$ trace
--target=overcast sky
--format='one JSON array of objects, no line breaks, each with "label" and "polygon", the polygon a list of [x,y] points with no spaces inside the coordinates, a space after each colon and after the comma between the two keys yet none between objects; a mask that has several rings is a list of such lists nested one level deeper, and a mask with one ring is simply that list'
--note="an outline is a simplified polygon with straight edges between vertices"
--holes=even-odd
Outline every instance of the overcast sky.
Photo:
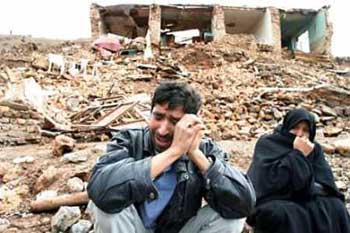
[{"label": "overcast sky", "polygon": [[92,2],[104,5],[139,3],[140,4],[146,3],[173,4],[175,3],[180,4],[213,4],[217,3],[223,5],[272,6],[276,6],[282,8],[313,8],[317,9],[325,5],[331,5],[331,9],[330,13],[333,24],[333,42],[332,51],[335,56],[350,56],[350,47],[348,43],[350,42],[349,23],[350,19],[349,14],[350,8],[350,1],[346,0],[295,0],[291,1],[273,0],[195,0],[188,1],[182,0],[130,0],[126,1],[116,0],[23,0],[0,0],[0,34],[9,34],[11,30],[13,34],[27,35],[31,35],[35,37],[40,37],[66,39],[85,38],[90,37],[90,30],[89,7]]}]

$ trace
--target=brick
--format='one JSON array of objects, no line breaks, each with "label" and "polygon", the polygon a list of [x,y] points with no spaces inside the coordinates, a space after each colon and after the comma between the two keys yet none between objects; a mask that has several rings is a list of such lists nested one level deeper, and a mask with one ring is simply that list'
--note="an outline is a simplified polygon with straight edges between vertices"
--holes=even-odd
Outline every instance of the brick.
[{"label": "brick", "polygon": [[35,133],[40,132],[40,127],[36,125],[32,125],[34,126],[28,126],[26,129],[27,132],[31,133]]},{"label": "brick", "polygon": [[9,112],[4,112],[3,115],[3,117],[12,118],[13,118],[13,115],[11,111],[7,111]]},{"label": "brick", "polygon": [[21,125],[25,125],[26,124],[26,120],[21,118],[17,118],[16,121],[17,124]]},{"label": "brick", "polygon": [[10,123],[10,119],[8,118],[0,118],[0,123],[8,123],[6,124]]},{"label": "brick", "polygon": [[11,109],[7,106],[0,106],[0,113],[9,112],[10,110]]}]

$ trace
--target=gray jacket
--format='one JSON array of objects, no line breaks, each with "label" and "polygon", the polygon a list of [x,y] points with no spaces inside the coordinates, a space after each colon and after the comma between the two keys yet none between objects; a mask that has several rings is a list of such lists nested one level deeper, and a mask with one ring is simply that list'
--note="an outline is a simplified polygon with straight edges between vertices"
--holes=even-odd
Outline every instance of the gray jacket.
[{"label": "gray jacket", "polygon": [[[212,141],[208,139],[203,139],[199,149],[208,157],[212,159],[213,163],[205,175],[184,155],[174,164],[177,176],[177,185],[170,201],[158,219],[156,232],[178,232],[188,220],[196,214],[204,198],[212,208],[225,218],[240,218],[248,216],[254,207],[256,198],[253,187],[247,176],[227,164],[227,154]],[[107,154],[101,157],[93,169],[92,175],[87,189],[90,198],[102,211],[109,213],[118,213],[133,203],[137,208],[145,201],[157,198],[158,193],[152,181],[150,172],[151,164],[151,157],[155,154],[149,128],[138,129],[124,130],[117,133],[107,147]]]}]

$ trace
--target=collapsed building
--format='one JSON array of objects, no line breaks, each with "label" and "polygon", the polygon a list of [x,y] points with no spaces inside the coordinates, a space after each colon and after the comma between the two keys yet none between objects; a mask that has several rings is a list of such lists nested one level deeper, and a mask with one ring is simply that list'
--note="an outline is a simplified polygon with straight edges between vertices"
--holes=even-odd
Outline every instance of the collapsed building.
[{"label": "collapsed building", "polygon": [[[306,9],[280,9],[272,7],[258,8],[235,7],[215,5],[123,5],[101,6],[93,3],[90,8],[90,14],[92,37],[95,39],[102,35],[110,33],[130,38],[145,37],[147,32],[150,31],[152,44],[161,46],[166,44],[173,39],[170,35],[172,35],[177,32],[196,29],[198,31],[197,35],[192,38],[195,41],[201,40],[205,41],[218,40],[226,34],[251,34],[255,36],[258,45],[266,45],[271,47],[271,51],[277,54],[281,53],[281,48],[285,47],[292,51],[299,49],[315,54],[325,54],[329,55],[331,50],[332,25],[329,19],[328,11],[329,7],[326,6],[318,10]],[[299,45],[303,39],[303,46]]]}]

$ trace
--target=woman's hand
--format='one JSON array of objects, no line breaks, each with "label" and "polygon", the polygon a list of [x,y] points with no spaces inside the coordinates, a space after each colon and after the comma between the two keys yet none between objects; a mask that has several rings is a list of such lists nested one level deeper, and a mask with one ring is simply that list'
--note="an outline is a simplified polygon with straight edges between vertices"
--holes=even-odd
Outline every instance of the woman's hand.
[{"label": "woman's hand", "polygon": [[306,137],[301,137],[297,136],[294,141],[293,144],[294,149],[296,149],[302,152],[304,156],[306,156],[310,155],[314,148],[314,143],[313,143]]}]

